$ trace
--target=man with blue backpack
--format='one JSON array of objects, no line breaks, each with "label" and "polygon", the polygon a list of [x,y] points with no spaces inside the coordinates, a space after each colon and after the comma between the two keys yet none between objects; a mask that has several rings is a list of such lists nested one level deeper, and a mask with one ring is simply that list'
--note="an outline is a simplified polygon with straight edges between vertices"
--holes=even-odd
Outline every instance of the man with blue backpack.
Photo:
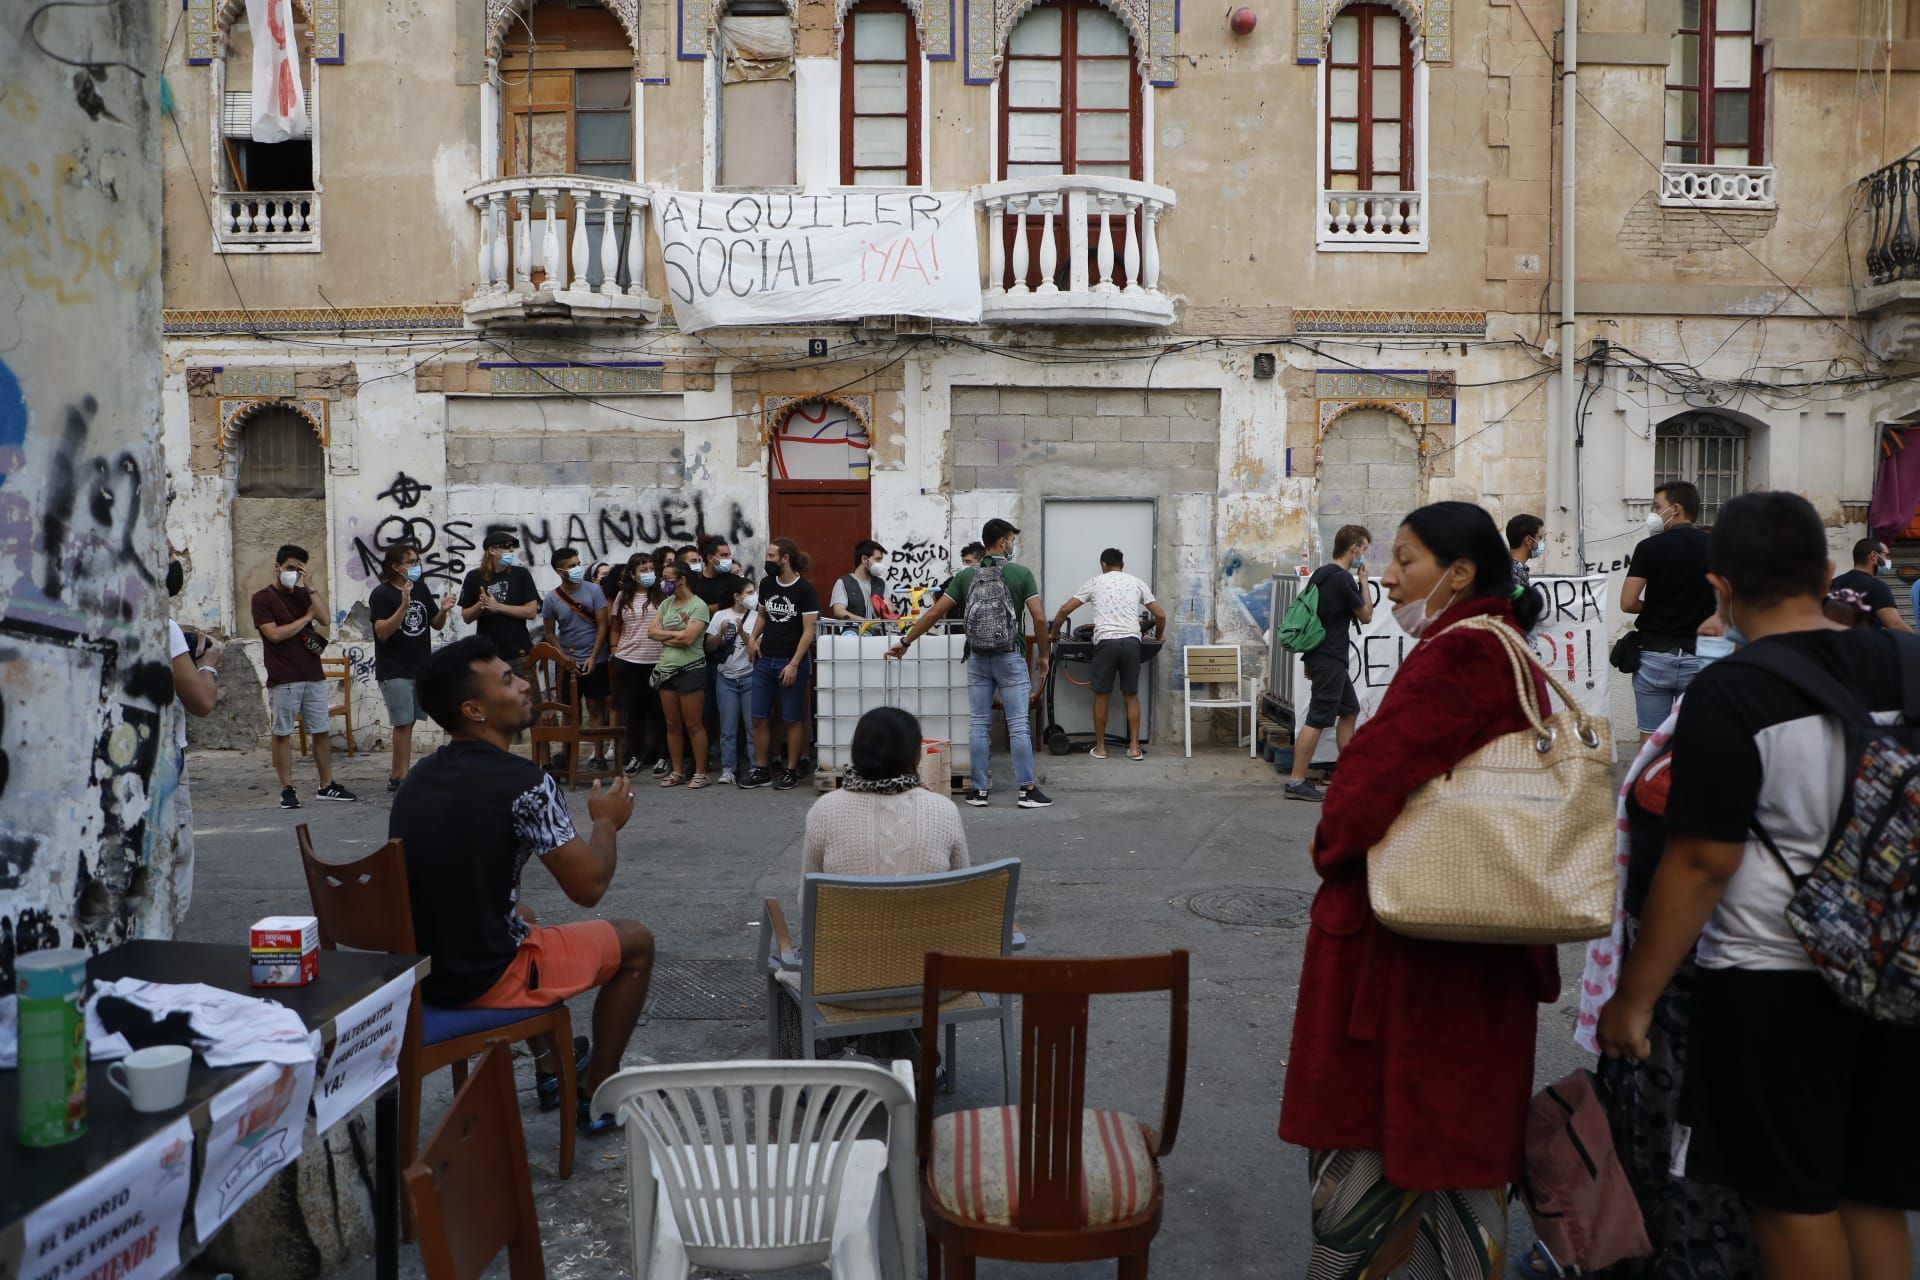
[{"label": "man with blue backpack", "polygon": [[1913,1266],[1905,1214],[1920,1207],[1920,1110],[1911,1100],[1920,1072],[1920,640],[1899,632],[1838,626],[1821,609],[1832,572],[1823,519],[1806,500],[1787,491],[1741,495],[1723,506],[1711,534],[1708,573],[1739,651],[1702,670],[1686,692],[1674,726],[1666,845],[1615,995],[1601,1012],[1597,1039],[1608,1057],[1647,1058],[1654,1003],[1691,949],[1697,960],[1687,1066],[1671,1157],[1674,1174],[1733,1188],[1751,1207],[1762,1274],[1805,1280],[1905,1280]]},{"label": "man with blue backpack", "polygon": [[[956,573],[940,597],[888,651],[887,658],[902,658],[913,642],[957,607],[967,630],[971,786],[963,799],[973,808],[989,805],[991,722],[996,694],[1004,711],[1021,808],[1047,808],[1053,802],[1037,787],[1029,708],[1046,680],[1051,642],[1038,587],[1031,570],[1014,562],[1015,537],[1021,532],[1007,520],[988,520],[982,535],[984,554],[979,564]],[[1024,613],[1032,618],[1036,643],[1036,667],[1030,675],[1024,654]]]}]

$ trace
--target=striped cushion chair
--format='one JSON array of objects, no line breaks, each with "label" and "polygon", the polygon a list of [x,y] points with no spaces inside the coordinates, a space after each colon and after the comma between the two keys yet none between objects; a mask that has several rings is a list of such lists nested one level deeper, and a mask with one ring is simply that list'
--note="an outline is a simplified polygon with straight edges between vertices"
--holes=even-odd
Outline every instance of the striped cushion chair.
[{"label": "striped cushion chair", "polygon": [[[1019,1100],[1005,1106],[932,1115],[937,1036],[924,1036],[918,1106],[923,1215],[929,1235],[929,1279],[971,1277],[975,1257],[1050,1263],[1118,1258],[1121,1280],[1147,1276],[1149,1248],[1159,1226],[1164,1196],[1157,1161],[1174,1146],[1183,1098],[1187,1027],[1188,953],[1093,959],[1026,959],[927,955],[923,993],[924,1026],[935,1028],[944,996],[960,989],[1022,996]],[[1084,1094],[1089,997],[1165,990],[1172,996],[1167,1074],[1161,1124],[1157,1130],[1122,1111],[1086,1107]]]}]

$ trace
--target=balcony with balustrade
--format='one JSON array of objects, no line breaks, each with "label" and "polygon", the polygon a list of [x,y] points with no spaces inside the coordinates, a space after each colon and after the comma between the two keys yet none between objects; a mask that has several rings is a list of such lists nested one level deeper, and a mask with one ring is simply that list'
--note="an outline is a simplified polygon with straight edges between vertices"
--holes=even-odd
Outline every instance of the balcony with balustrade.
[{"label": "balcony with balustrade", "polygon": [[1429,243],[1424,210],[1424,193],[1417,191],[1382,191],[1326,190],[1321,193],[1316,239],[1318,250],[1327,251],[1426,252]]},{"label": "balcony with balustrade", "polygon": [[1174,302],[1160,287],[1159,221],[1177,202],[1172,190],[1143,182],[1094,176],[1052,176],[1000,182],[979,187],[975,193],[988,222],[988,261],[981,308],[986,323],[1077,326],[1166,327],[1174,323]]},{"label": "balcony with balustrade", "polygon": [[1855,286],[1855,309],[1869,323],[1872,346],[1886,359],[1920,361],[1920,157],[1908,156],[1884,167],[1862,179],[1867,235],[1864,252],[1865,282]]},{"label": "balcony with balustrade", "polygon": [[646,251],[650,190],[639,183],[559,174],[534,174],[497,179],[469,189],[465,197],[480,218],[479,289],[463,306],[468,321],[483,327],[531,327],[590,324],[646,325],[657,318],[662,305],[646,288]]},{"label": "balcony with balustrade", "polygon": [[321,249],[320,195],[317,191],[257,192],[215,192],[211,198],[216,250],[240,253],[317,252]]}]

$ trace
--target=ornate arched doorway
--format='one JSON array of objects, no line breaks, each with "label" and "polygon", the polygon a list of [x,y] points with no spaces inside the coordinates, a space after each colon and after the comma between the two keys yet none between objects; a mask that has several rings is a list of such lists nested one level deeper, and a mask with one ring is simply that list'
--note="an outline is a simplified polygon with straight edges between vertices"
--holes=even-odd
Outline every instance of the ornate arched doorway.
[{"label": "ornate arched doorway", "polygon": [[808,576],[826,602],[838,577],[850,570],[853,544],[871,535],[870,450],[870,404],[865,397],[795,398],[769,407],[768,457],[770,536],[793,538],[812,558]]},{"label": "ornate arched doorway", "polygon": [[1321,440],[1318,471],[1318,525],[1320,558],[1330,554],[1338,528],[1351,523],[1366,526],[1382,547],[1374,561],[1384,562],[1385,550],[1402,518],[1420,502],[1419,443],[1412,427],[1400,415],[1383,408],[1358,406],[1343,413],[1329,424]]},{"label": "ornate arched doorway", "polygon": [[290,404],[267,401],[232,422],[222,435],[235,485],[230,512],[236,633],[249,638],[258,637],[249,606],[252,595],[271,582],[276,552],[282,544],[300,545],[309,552],[308,566],[315,583],[329,582],[325,450],[318,424]]}]

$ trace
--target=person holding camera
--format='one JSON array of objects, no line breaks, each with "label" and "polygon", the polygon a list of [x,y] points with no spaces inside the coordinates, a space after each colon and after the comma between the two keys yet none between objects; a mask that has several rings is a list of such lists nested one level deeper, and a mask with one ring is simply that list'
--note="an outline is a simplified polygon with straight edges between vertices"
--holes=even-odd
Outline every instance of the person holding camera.
[{"label": "person holding camera", "polygon": [[329,615],[324,597],[308,573],[308,551],[299,545],[287,544],[277,549],[274,581],[251,596],[251,617],[261,637],[272,716],[272,760],[282,788],[278,807],[288,810],[302,807],[292,779],[292,739],[298,719],[313,741],[313,755],[319,783],[316,799],[354,802],[359,798],[332,777],[329,696],[320,658],[328,643]]}]

